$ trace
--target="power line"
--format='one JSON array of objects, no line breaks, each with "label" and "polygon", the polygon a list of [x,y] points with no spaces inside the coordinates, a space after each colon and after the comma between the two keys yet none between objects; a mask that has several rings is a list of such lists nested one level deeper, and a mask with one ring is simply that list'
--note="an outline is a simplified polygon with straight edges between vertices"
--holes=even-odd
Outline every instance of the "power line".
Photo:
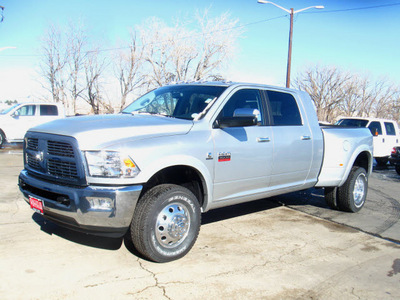
[{"label": "power line", "polygon": [[314,14],[327,13],[331,13],[346,12],[351,11],[364,10],[380,8],[387,7],[396,6],[400,5],[400,3],[393,3],[391,4],[384,4],[372,6],[364,7],[351,8],[334,10],[328,10],[312,11],[302,13],[304,14]]}]

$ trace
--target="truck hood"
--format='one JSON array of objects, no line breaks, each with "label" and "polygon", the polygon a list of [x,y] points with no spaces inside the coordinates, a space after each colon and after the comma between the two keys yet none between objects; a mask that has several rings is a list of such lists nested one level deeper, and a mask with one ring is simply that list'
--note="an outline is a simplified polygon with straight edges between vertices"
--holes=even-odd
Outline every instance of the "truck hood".
[{"label": "truck hood", "polygon": [[57,120],[31,128],[30,131],[54,134],[74,137],[78,142],[81,149],[99,149],[112,146],[112,145],[140,139],[172,135],[185,134],[189,132],[193,125],[193,121],[172,118],[155,115],[141,115],[119,114],[113,115],[101,115],[89,116],[71,117]]}]

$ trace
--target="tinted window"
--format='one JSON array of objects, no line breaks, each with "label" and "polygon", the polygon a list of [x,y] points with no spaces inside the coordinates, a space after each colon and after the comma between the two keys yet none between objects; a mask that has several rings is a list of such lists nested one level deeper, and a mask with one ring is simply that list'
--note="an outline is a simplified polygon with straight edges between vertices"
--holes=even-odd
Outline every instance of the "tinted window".
[{"label": "tinted window", "polygon": [[257,118],[260,125],[264,125],[263,111],[262,100],[259,90],[249,89],[245,89],[235,92],[232,97],[228,101],[225,105],[220,114],[219,117],[231,117],[243,115],[254,114]]},{"label": "tinted window", "polygon": [[20,116],[31,116],[35,115],[35,111],[36,107],[35,105],[26,105],[17,110],[17,114]]},{"label": "tinted window", "polygon": [[345,127],[366,127],[368,123],[368,120],[358,119],[342,119],[338,121],[337,124],[338,125]]},{"label": "tinted window", "polygon": [[396,134],[394,124],[389,122],[385,122],[384,124],[385,124],[386,133],[387,135],[391,135],[395,136]]},{"label": "tinted window", "polygon": [[40,115],[53,116],[58,114],[57,106],[53,105],[40,105]]},{"label": "tinted window", "polygon": [[270,105],[272,112],[273,121],[275,126],[291,126],[302,125],[302,122],[300,113],[295,99],[291,94],[273,91],[267,91],[268,96]]},{"label": "tinted window", "polygon": [[371,122],[369,126],[368,127],[373,135],[375,135],[375,132],[378,132],[378,135],[382,135],[382,128],[380,122],[374,121],[376,122]]}]

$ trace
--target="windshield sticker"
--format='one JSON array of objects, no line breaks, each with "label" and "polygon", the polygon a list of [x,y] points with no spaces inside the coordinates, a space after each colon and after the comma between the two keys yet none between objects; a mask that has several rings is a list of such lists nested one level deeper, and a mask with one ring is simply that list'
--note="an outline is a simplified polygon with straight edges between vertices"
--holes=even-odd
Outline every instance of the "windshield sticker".
[{"label": "windshield sticker", "polygon": [[219,153],[218,154],[218,162],[226,162],[231,160],[231,153],[229,152],[221,152]]}]

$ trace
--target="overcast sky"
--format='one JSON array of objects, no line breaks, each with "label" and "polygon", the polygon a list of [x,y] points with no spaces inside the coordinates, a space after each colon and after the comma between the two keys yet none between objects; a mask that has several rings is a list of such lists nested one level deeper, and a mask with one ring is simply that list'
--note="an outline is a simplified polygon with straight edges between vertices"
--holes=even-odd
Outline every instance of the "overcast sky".
[{"label": "overcast sky", "polygon": [[[236,54],[227,71],[228,79],[237,81],[254,82],[285,86],[289,24],[289,15],[282,10],[270,4],[258,4],[256,0],[174,0],[122,1],[54,0],[50,1],[32,0],[0,0],[0,6],[5,7],[3,14],[4,19],[0,26],[0,100],[10,100],[29,101],[45,93],[38,82],[38,68],[40,57],[40,40],[50,23],[65,26],[69,21],[76,22],[81,19],[85,24],[92,39],[103,45],[104,49],[112,48],[118,41],[127,37],[130,29],[155,15],[171,25],[177,17],[186,18],[208,8],[212,16],[217,16],[227,12],[243,26],[243,36],[239,39]],[[311,9],[295,15],[292,64],[292,78],[307,66],[316,64],[336,66],[354,73],[366,74],[374,78],[384,78],[396,84],[400,83],[400,65],[399,61],[400,45],[400,1],[383,0],[379,1],[359,0],[275,0],[274,2],[288,9],[292,7],[296,10],[315,5],[325,5],[323,10]]]}]

